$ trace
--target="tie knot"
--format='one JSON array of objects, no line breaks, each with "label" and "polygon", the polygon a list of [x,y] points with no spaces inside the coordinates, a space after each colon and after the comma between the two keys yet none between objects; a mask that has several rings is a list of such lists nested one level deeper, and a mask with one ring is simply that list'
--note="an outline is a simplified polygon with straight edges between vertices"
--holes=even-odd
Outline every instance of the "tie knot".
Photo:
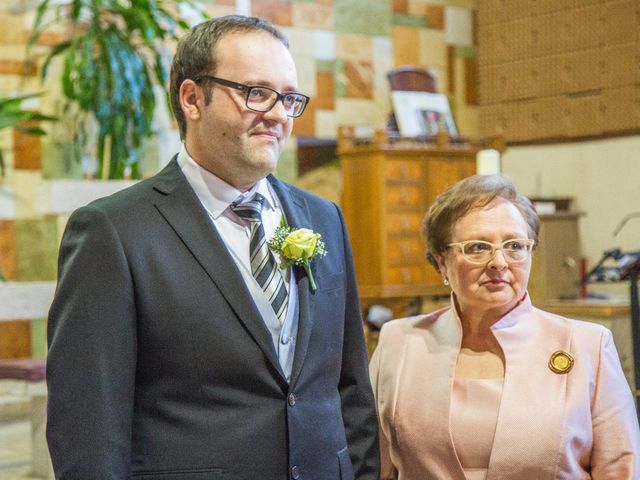
[{"label": "tie knot", "polygon": [[233,203],[230,208],[240,217],[249,221],[256,222],[261,222],[261,213],[265,198],[257,192],[252,199],[246,202],[240,203]]}]

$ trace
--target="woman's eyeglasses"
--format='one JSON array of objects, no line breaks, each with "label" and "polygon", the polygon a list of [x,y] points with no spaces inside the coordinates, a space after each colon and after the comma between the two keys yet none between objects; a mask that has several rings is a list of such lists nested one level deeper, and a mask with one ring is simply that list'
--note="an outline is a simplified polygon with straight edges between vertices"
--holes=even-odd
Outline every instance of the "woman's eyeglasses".
[{"label": "woman's eyeglasses", "polygon": [[459,249],[466,261],[475,264],[483,264],[488,262],[494,257],[496,250],[501,250],[506,260],[513,263],[525,261],[529,257],[535,242],[531,239],[511,239],[505,241],[498,245],[495,245],[489,242],[478,240],[471,240],[460,242],[451,243],[447,245],[447,248],[455,247]]}]

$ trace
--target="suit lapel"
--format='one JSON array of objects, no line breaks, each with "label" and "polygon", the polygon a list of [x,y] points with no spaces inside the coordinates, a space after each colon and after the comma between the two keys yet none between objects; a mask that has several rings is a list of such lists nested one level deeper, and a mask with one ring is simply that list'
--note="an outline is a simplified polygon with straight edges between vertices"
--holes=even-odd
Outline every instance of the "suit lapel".
[{"label": "suit lapel", "polygon": [[266,357],[284,381],[284,377],[269,333],[254,302],[246,300],[252,297],[246,286],[239,271],[224,243],[192,189],[186,180],[175,159],[157,176],[153,187],[158,193],[155,203],[156,207],[200,264],[220,291]]},{"label": "suit lapel", "polygon": [[[299,316],[298,333],[290,384],[295,384],[305,358],[312,328],[315,297],[311,292],[308,278],[303,268],[294,267],[298,290]],[[289,226],[296,228],[312,228],[313,223],[308,208],[307,202],[301,194],[269,175],[268,180],[274,189],[280,201]]]}]

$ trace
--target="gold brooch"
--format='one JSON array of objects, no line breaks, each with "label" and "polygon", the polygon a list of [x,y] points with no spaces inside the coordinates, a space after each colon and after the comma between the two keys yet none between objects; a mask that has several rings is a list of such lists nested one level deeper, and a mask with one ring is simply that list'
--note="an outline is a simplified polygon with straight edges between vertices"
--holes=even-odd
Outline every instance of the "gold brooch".
[{"label": "gold brooch", "polygon": [[558,350],[551,355],[548,365],[551,371],[558,374],[565,374],[569,372],[572,368],[574,363],[574,359],[570,353],[560,350]]}]

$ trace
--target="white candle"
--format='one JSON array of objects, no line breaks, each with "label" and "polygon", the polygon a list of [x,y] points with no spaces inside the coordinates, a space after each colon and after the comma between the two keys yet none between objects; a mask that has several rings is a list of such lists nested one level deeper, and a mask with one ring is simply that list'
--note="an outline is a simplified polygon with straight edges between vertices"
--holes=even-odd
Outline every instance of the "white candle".
[{"label": "white candle", "polygon": [[486,175],[495,174],[500,173],[500,152],[494,149],[486,149],[478,151],[476,158],[476,166],[477,174]]}]

